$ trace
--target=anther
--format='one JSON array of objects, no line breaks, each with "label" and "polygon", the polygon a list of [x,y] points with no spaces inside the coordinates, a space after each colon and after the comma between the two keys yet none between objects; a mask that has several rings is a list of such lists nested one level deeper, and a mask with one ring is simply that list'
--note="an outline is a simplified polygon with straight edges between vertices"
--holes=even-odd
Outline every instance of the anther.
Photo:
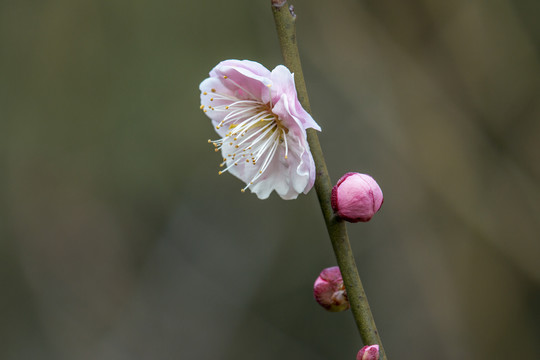
[{"label": "anther", "polygon": [[227,76],[223,76],[224,79],[227,79],[229,77]]},{"label": "anther", "polygon": [[204,109],[204,105],[201,105],[200,108],[201,110]]},{"label": "anther", "polygon": [[215,93],[217,91],[213,88],[212,87],[211,92]]},{"label": "anther", "polygon": [[211,98],[210,97],[210,101],[213,101],[215,99]]},{"label": "anther", "polygon": [[207,92],[203,92],[203,95],[207,95]]}]

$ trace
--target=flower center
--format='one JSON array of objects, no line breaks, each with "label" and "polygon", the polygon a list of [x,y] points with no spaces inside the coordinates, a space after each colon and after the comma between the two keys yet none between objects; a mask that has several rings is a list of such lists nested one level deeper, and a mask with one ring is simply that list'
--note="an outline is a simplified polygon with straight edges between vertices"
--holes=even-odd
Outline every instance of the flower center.
[{"label": "flower center", "polygon": [[256,172],[242,192],[248,188],[264,174],[278,151],[279,146],[285,147],[284,158],[287,159],[288,153],[287,135],[289,131],[282,123],[278,116],[273,113],[271,103],[265,104],[258,100],[247,99],[243,100],[229,96],[215,93],[213,88],[210,101],[225,100],[229,105],[207,106],[212,111],[223,111],[227,113],[221,122],[215,128],[219,130],[224,126],[228,131],[220,140],[207,140],[215,146],[215,151],[224,150],[223,152],[226,156],[220,166],[226,168],[218,172],[221,174],[242,163],[246,166],[253,166]]}]

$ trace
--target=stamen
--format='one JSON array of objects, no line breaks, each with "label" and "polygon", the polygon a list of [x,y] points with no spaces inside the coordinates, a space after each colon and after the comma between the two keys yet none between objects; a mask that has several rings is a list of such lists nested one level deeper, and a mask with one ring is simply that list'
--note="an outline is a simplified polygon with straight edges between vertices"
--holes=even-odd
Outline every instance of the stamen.
[{"label": "stamen", "polygon": [[270,108],[273,108],[273,104],[271,92],[271,84],[269,84],[268,85],[267,84],[268,90],[270,102],[269,105],[270,103]]},{"label": "stamen", "polygon": [[274,142],[272,148],[266,158],[264,162],[262,167],[257,174],[250,182],[250,183],[246,188],[250,186],[252,184],[262,175],[269,165],[270,164],[273,157],[279,144],[279,142]]},{"label": "stamen", "polygon": [[234,96],[218,93],[215,89],[211,89],[212,95],[209,101],[224,102],[216,106],[200,105],[205,112],[206,108],[216,111],[227,111],[222,120],[216,125],[216,129],[226,126],[229,130],[222,138],[214,141],[207,141],[215,146],[215,151],[223,151],[223,162],[218,166],[222,169],[217,173],[222,174],[228,171],[234,166],[241,164],[247,169],[252,166],[257,166],[249,172],[254,174],[250,182],[240,191],[244,192],[260,178],[262,177],[271,164],[281,144],[285,147],[284,157],[288,158],[288,142],[287,137],[288,129],[282,126],[277,116],[272,113],[271,84],[265,84],[269,92],[270,102],[265,104],[260,101],[247,90],[228,77],[223,75],[223,79],[228,79],[252,99],[239,99]]},{"label": "stamen", "polygon": [[[250,135],[244,138],[238,145],[240,145],[244,143],[262,131],[264,131],[267,127],[271,127],[273,125],[272,123],[268,123],[268,124],[258,130]],[[271,129],[266,131],[255,140],[251,143],[256,143],[266,135]],[[249,149],[251,149],[251,145],[248,149],[247,147],[246,150]]]},{"label": "stamen", "polygon": [[219,171],[219,175],[221,175],[221,174],[226,172],[232,167],[235,165],[236,165],[238,164],[234,162],[229,165],[223,170]]},{"label": "stamen", "polygon": [[[274,132],[265,142],[264,142],[256,152],[255,158],[256,162],[260,158],[267,148],[266,145],[273,141],[276,141],[273,138],[275,134]],[[267,132],[272,130],[270,129]]]},{"label": "stamen", "polygon": [[281,132],[282,130],[282,135],[280,136],[284,139],[285,149],[285,159],[289,158],[288,157],[288,152],[287,137],[284,131],[282,129]]}]

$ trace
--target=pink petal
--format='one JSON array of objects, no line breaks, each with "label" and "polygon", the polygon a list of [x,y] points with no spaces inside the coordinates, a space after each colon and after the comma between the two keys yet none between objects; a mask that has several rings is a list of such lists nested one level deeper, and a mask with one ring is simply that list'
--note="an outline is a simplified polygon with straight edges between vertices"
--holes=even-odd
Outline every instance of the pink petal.
[{"label": "pink petal", "polygon": [[286,113],[281,110],[282,109],[273,110],[276,114],[283,117],[285,121],[289,121],[292,117],[295,121],[301,124],[304,129],[311,128],[321,132],[320,126],[316,123],[308,112],[304,110],[297,97],[293,74],[283,65],[278,65],[272,72],[272,79],[273,83],[272,88],[272,93],[274,104],[281,100],[284,94],[286,95],[287,107]]},{"label": "pink petal", "polygon": [[273,84],[270,78],[271,72],[259,63],[247,60],[227,60],[220,63],[210,72],[210,76],[224,79],[223,84],[229,89],[234,92],[239,99],[247,99],[260,100],[264,103],[270,102],[270,86]]}]

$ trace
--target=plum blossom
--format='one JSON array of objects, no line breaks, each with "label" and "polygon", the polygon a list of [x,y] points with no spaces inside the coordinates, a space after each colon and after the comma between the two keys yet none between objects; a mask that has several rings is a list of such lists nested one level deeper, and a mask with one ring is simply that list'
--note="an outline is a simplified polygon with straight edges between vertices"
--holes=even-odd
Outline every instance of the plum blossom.
[{"label": "plum blossom", "polygon": [[332,190],[331,197],[331,205],[336,214],[346,221],[353,222],[368,222],[380,208],[383,202],[383,194],[381,189],[377,183],[370,175],[350,172],[340,178]]},{"label": "plum blossom", "polygon": [[201,108],[211,120],[221,139],[208,141],[215,146],[215,151],[221,151],[223,160],[219,174],[229,172],[247,184],[242,191],[249,189],[261,199],[266,199],[274,189],[282,199],[295,199],[299,193],[307,193],[313,186],[315,178],[315,167],[306,136],[306,129],[311,128],[320,131],[320,127],[299,103],[295,89],[294,76],[285,66],[281,65],[270,71],[259,63],[247,60],[224,60],[210,71],[210,76],[200,84],[201,98]]}]

